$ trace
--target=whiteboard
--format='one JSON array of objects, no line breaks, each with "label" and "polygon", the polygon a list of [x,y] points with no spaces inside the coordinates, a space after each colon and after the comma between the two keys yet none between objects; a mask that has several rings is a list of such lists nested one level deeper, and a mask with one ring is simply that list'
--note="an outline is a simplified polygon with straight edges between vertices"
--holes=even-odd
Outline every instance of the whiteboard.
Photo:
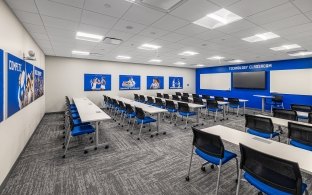
[{"label": "whiteboard", "polygon": [[200,89],[204,89],[219,90],[231,90],[231,73],[217,73],[215,74],[200,74]]},{"label": "whiteboard", "polygon": [[271,71],[270,74],[270,91],[273,92],[288,94],[310,95],[312,95],[312,69],[294,69],[290,70],[285,70]]}]

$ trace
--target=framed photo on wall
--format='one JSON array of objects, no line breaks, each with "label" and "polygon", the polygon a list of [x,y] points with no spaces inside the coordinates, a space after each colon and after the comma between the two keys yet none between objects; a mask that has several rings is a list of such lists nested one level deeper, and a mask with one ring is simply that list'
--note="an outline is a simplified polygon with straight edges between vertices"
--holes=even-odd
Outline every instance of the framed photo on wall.
[{"label": "framed photo on wall", "polygon": [[140,90],[141,77],[138,75],[119,75],[119,90]]},{"label": "framed photo on wall", "polygon": [[4,91],[4,74],[3,70],[4,66],[4,54],[3,50],[0,49],[0,122],[3,121],[4,115],[3,111],[4,107],[4,97],[3,99],[4,93],[3,95]]},{"label": "framed photo on wall", "polygon": [[169,89],[183,89],[183,77],[169,77]]},{"label": "framed photo on wall", "polygon": [[164,76],[147,76],[147,90],[155,90],[164,89]]},{"label": "framed photo on wall", "polygon": [[41,69],[35,66],[34,69],[34,96],[35,100],[44,95],[44,71]]},{"label": "framed photo on wall", "polygon": [[111,75],[107,74],[84,74],[84,91],[110,91],[111,89]]}]

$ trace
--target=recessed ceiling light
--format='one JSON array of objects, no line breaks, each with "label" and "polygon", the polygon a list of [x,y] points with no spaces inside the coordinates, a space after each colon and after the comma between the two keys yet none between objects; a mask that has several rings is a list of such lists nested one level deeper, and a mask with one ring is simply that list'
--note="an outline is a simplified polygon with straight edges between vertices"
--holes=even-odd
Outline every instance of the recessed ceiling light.
[{"label": "recessed ceiling light", "polygon": [[183,62],[182,62],[178,61],[180,62],[176,62],[173,64],[178,65],[185,65],[187,63]]},{"label": "recessed ceiling light", "polygon": [[116,55],[116,59],[123,60],[128,60],[132,58],[129,56],[118,55],[117,57]]},{"label": "recessed ceiling light", "polygon": [[148,61],[150,62],[154,62],[159,63],[163,61],[160,59],[152,59]]},{"label": "recessed ceiling light", "polygon": [[312,51],[296,51],[298,52],[295,52],[287,53],[291,56],[301,56],[312,55]]},{"label": "recessed ceiling light", "polygon": [[156,50],[161,48],[161,46],[150,44],[143,44],[139,47],[138,48],[138,49],[149,50]]},{"label": "recessed ceiling light", "polygon": [[240,63],[245,62],[243,60],[235,59],[227,61],[230,63]]},{"label": "recessed ceiling light", "polygon": [[301,46],[297,44],[291,44],[289,45],[284,45],[277,47],[270,48],[271,50],[278,51],[288,50],[293,49],[300,48]]},{"label": "recessed ceiling light", "polygon": [[95,42],[99,42],[103,40],[104,36],[92,34],[81,32],[77,32],[76,35],[76,39],[81,40]]},{"label": "recessed ceiling light", "polygon": [[266,33],[257,34],[249,37],[243,38],[241,39],[248,42],[255,42],[264,41],[280,37],[280,36],[274,33],[270,32],[266,32]]},{"label": "recessed ceiling light", "polygon": [[77,51],[76,50],[72,51],[72,54],[75,55],[90,55],[90,52],[82,51]]},{"label": "recessed ceiling light", "polygon": [[226,9],[222,8],[222,9],[207,15],[193,22],[193,23],[210,29],[214,29],[231,23],[235,22],[242,19],[243,18]]},{"label": "recessed ceiling light", "polygon": [[177,54],[180,55],[187,56],[191,56],[199,54],[199,53],[191,51],[184,51],[184,52]]},{"label": "recessed ceiling light", "polygon": [[220,60],[225,58],[226,57],[218,56],[213,56],[206,59],[211,60]]}]

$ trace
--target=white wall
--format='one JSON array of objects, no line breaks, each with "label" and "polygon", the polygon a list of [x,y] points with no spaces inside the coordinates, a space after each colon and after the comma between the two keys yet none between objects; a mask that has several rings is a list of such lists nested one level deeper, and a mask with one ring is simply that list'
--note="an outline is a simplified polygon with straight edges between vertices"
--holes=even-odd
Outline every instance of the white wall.
[{"label": "white wall", "polygon": [[[142,65],[127,63],[109,62],[105,61],[87,60],[67,58],[46,56],[46,112],[56,112],[64,110],[64,106],[65,96],[73,97],[82,97],[84,96],[89,98],[99,106],[103,100],[103,94],[117,95],[132,98],[134,93],[149,94],[156,95],[157,90],[146,90],[146,76],[164,76],[164,90],[158,90],[159,92],[171,94],[178,90],[168,90],[168,84],[169,76],[180,76],[184,77],[184,89],[179,91],[183,91],[191,93],[195,92],[195,69],[149,65]],[[88,92],[84,92],[84,73],[99,74],[112,74],[112,91],[102,92],[94,91]],[[121,74],[128,75],[126,74],[141,75],[141,90],[129,91],[119,91],[119,75]]]},{"label": "white wall", "polygon": [[[45,112],[45,96],[41,97],[20,111],[11,116],[10,118],[6,119],[0,123],[0,183],[1,185],[11,168],[39,123]],[[8,52],[18,57],[22,58],[22,54],[30,49],[34,50],[36,53],[37,61],[31,62],[35,66],[45,69],[45,57],[43,53],[7,6],[3,0],[0,0],[0,48],[4,50],[5,54],[5,72],[7,72],[6,65],[6,53]],[[4,92],[4,102],[6,102],[6,85],[7,77],[4,73],[4,81],[5,85]],[[5,115],[7,109],[5,104]]]}]

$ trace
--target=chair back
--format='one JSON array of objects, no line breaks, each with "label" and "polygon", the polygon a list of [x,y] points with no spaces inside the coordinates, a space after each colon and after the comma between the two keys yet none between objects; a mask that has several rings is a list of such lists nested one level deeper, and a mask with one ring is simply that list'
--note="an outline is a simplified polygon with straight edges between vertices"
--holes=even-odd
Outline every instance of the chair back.
[{"label": "chair back", "polygon": [[190,109],[188,104],[187,103],[179,102],[178,103],[178,111],[181,112],[190,112]]},{"label": "chair back", "polygon": [[198,104],[203,105],[204,104],[202,99],[199,97],[193,97],[193,102],[194,104]]},{"label": "chair back", "polygon": [[312,146],[312,126],[301,124],[289,122],[288,125],[288,138],[299,142],[304,144]]},{"label": "chair back", "polygon": [[112,103],[114,106],[118,106],[118,103],[116,99],[112,99]]},{"label": "chair back", "polygon": [[141,102],[145,102],[145,96],[144,95],[140,95],[139,98],[139,99]]},{"label": "chair back", "polygon": [[127,109],[126,108],[123,102],[122,101],[118,101],[118,103],[119,107],[123,110]]},{"label": "chair back", "polygon": [[271,119],[269,118],[252,115],[245,114],[245,127],[254,130],[265,133],[273,133],[274,129],[274,126]]},{"label": "chair back", "polygon": [[273,95],[272,102],[278,103],[282,103],[283,101],[283,96],[279,95]]},{"label": "chair back", "polygon": [[207,108],[213,108],[217,109],[218,108],[218,104],[217,100],[207,99],[206,100],[207,104]]},{"label": "chair back", "polygon": [[297,112],[292,110],[288,110],[275,108],[273,110],[273,117],[281,118],[283,119],[297,121]]},{"label": "chair back", "polygon": [[187,96],[182,96],[181,99],[181,101],[185,102],[189,102],[189,97]]},{"label": "chair back", "polygon": [[214,99],[217,101],[224,101],[224,98],[220,96],[214,96]]},{"label": "chair back", "polygon": [[295,104],[291,104],[291,110],[305,112],[312,112],[312,106],[307,105]]},{"label": "chair back", "polygon": [[238,98],[228,98],[228,101],[230,105],[238,106],[240,103]]},{"label": "chair back", "polygon": [[175,106],[174,102],[170,100],[166,100],[166,108],[169,109],[176,109]]},{"label": "chair back", "polygon": [[202,98],[205,99],[210,99],[210,95],[202,95]]},{"label": "chair back", "polygon": [[134,94],[134,99],[135,101],[139,101],[139,95],[138,94]]},{"label": "chair back", "polygon": [[194,98],[198,98],[201,97],[197,94],[192,94],[192,97]]},{"label": "chair back", "polygon": [[154,104],[154,99],[152,97],[148,96],[147,97],[147,103],[150,104]]},{"label": "chair back", "polygon": [[162,98],[162,94],[161,93],[157,93],[157,97]]},{"label": "chair back", "polygon": [[182,97],[183,96],[189,97],[189,94],[187,93],[183,93]]},{"label": "chair back", "polygon": [[302,194],[301,190],[302,184],[302,179],[298,163],[279,158],[256,150],[246,146],[240,143],[241,160],[240,164],[240,168],[253,177],[270,186],[276,189],[296,195]]},{"label": "chair back", "polygon": [[157,107],[163,107],[164,105],[162,99],[158,98],[155,98],[155,103]]},{"label": "chair back", "polygon": [[207,132],[202,131],[193,127],[192,126],[193,136],[193,144],[196,148],[209,155],[222,159],[224,156],[224,146],[220,136],[214,135]]},{"label": "chair back", "polygon": [[129,114],[133,113],[134,111],[131,105],[126,103],[125,105],[126,107],[126,113]]},{"label": "chair back", "polygon": [[312,124],[312,112],[308,114],[308,122]]},{"label": "chair back", "polygon": [[179,101],[180,99],[178,95],[172,95],[172,99],[175,100]]},{"label": "chair back", "polygon": [[139,119],[144,119],[145,118],[145,114],[142,108],[135,107],[136,117]]},{"label": "chair back", "polygon": [[164,98],[166,99],[170,99],[168,94],[164,94]]},{"label": "chair back", "polygon": [[182,96],[181,93],[182,92],[176,92],[177,97],[178,96]]},{"label": "chair back", "polygon": [[108,99],[106,95],[103,95],[104,99],[104,102],[107,103]]}]

